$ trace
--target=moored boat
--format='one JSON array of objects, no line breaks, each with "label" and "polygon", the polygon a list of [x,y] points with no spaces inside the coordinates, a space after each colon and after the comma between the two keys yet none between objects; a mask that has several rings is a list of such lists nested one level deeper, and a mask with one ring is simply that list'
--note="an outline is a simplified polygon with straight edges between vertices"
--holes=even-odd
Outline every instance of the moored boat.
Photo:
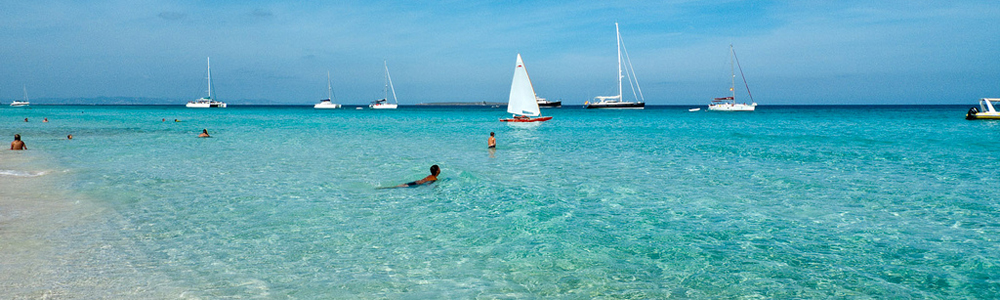
[{"label": "moored boat", "polygon": [[332,94],[332,88],[329,70],[328,72],[328,98],[322,100],[318,103],[314,105],[314,108],[319,109],[336,109],[341,107],[341,104],[333,103],[332,100],[333,99]]},{"label": "moored boat", "polygon": [[9,105],[12,107],[25,107],[30,105],[27,94],[26,89],[26,85],[22,88],[24,88],[24,101],[14,101]]},{"label": "moored boat", "polygon": [[537,97],[537,94],[535,97],[537,103],[539,107],[544,108],[562,107],[561,106],[561,102],[560,100],[554,101],[549,101],[545,98]]},{"label": "moored boat", "polygon": [[731,59],[731,86],[729,90],[732,94],[731,96],[725,97],[714,98],[708,107],[708,111],[754,111],[757,104],[754,102],[747,83],[741,67],[740,68],[744,83],[747,88],[747,92],[751,99],[752,104],[742,103],[736,103],[735,92],[735,67],[740,65],[736,56],[732,45],[730,45]]},{"label": "moored boat", "polygon": [[982,98],[979,102],[979,108],[975,107],[970,108],[966,116],[966,120],[989,119],[1000,119],[1000,113],[995,110],[994,104],[1000,104],[1000,98]]},{"label": "moored boat", "polygon": [[208,96],[198,99],[194,101],[189,101],[186,105],[186,107],[191,108],[213,108],[211,107],[223,108],[227,107],[227,104],[223,102],[212,99],[212,86],[210,66],[210,58],[207,58],[208,72]]},{"label": "moored boat", "polygon": [[[624,58],[622,55],[624,46],[619,30],[618,23],[615,23],[616,27],[618,54],[618,94],[615,96],[598,96],[594,98],[596,102],[585,102],[584,107],[588,109],[643,109],[645,105],[643,96],[639,87],[637,79],[626,49]],[[630,86],[637,101],[624,101],[622,98],[623,58],[626,63],[625,68],[625,75],[629,80]]]},{"label": "moored boat", "polygon": [[[373,101],[369,106],[372,109],[396,109],[398,106],[398,100],[392,84],[391,77],[388,70],[386,61],[384,61],[385,73],[386,82],[384,90],[385,96],[381,99]],[[392,91],[393,98],[395,103],[391,103],[387,101],[387,97],[390,90]]]}]

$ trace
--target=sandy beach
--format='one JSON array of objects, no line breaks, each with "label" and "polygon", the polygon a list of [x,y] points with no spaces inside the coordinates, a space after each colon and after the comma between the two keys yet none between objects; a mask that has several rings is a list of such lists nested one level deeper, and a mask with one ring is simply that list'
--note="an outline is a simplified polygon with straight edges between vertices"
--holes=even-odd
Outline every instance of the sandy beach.
[{"label": "sandy beach", "polygon": [[140,274],[141,267],[126,263],[126,258],[135,254],[124,240],[106,227],[117,226],[111,210],[97,205],[80,195],[75,195],[65,188],[66,177],[72,176],[71,172],[48,165],[43,154],[28,151],[22,152],[3,150],[0,154],[0,240],[0,294],[7,299],[89,299],[168,298],[162,288],[148,282],[149,274]]}]

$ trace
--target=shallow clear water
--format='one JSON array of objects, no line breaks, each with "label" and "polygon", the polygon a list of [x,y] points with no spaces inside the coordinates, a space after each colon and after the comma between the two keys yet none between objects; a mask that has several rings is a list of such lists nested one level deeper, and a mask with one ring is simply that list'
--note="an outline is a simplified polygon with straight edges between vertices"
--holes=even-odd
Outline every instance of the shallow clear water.
[{"label": "shallow clear water", "polygon": [[[81,251],[109,272],[80,272],[79,277],[124,276],[114,268],[125,264],[137,282],[164,290],[156,295],[173,298],[375,298],[592,299],[709,298],[952,297],[991,298],[1000,293],[1000,149],[1000,122],[963,120],[966,107],[944,106],[892,107],[761,107],[754,113],[687,112],[687,107],[653,107],[638,111],[591,111],[575,108],[542,110],[555,119],[533,128],[513,128],[496,120],[507,115],[501,109],[404,107],[394,111],[346,110],[320,111],[304,107],[236,107],[207,111],[177,107],[39,107],[0,110],[0,134],[21,133],[38,162],[13,165],[2,172],[64,178],[62,185],[101,208],[99,226],[65,237],[72,240],[92,235],[108,236],[105,251]],[[442,166],[441,180],[429,186],[403,189],[375,189],[421,179],[433,163]],[[497,132],[497,151],[484,147],[490,131]],[[69,296],[86,298],[86,291],[70,291]],[[195,138],[206,127],[213,138]]]}]

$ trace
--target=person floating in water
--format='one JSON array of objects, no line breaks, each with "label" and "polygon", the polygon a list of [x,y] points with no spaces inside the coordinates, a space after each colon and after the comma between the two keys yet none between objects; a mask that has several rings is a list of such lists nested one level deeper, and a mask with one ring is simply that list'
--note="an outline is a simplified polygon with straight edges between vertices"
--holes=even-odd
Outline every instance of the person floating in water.
[{"label": "person floating in water", "polygon": [[395,186],[393,188],[409,187],[421,185],[433,182],[437,180],[437,177],[440,173],[440,169],[438,165],[432,165],[430,168],[431,175],[427,176],[423,179]]},{"label": "person floating in water", "polygon": [[26,118],[25,117],[24,122],[29,122],[28,118]]},{"label": "person floating in water", "polygon": [[67,137],[68,140],[72,140],[73,139],[73,135],[71,134],[70,133]]},{"label": "person floating in water", "polygon": [[488,148],[496,148],[496,141],[494,132],[490,132],[490,136],[488,140]]},{"label": "person floating in water", "polygon": [[10,150],[27,150],[27,148],[24,142],[22,140],[21,142],[21,137],[18,133],[14,135],[14,140],[11,144],[11,146]]},{"label": "person floating in water", "polygon": [[43,119],[43,123],[47,123],[48,122],[47,117]]},{"label": "person floating in water", "polygon": [[198,137],[203,138],[205,138],[210,137],[210,136],[207,131],[207,129],[203,129],[203,132],[198,135]]}]

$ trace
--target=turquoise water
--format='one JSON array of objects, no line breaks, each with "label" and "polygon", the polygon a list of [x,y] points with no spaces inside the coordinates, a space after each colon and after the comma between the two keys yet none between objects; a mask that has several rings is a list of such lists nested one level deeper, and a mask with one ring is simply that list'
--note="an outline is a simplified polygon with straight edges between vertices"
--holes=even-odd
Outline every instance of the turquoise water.
[{"label": "turquoise water", "polygon": [[[20,132],[31,150],[19,154],[28,162],[3,165],[0,180],[47,177],[93,206],[93,226],[49,236],[77,242],[99,235],[102,247],[63,245],[53,259],[90,262],[84,270],[74,264],[57,265],[69,282],[114,281],[117,295],[167,298],[516,299],[803,298],[994,298],[1000,289],[1000,122],[963,120],[966,106],[868,107],[761,107],[754,113],[687,112],[687,107],[654,107],[639,111],[591,111],[575,108],[542,110],[555,119],[534,128],[515,128],[499,122],[503,109],[406,107],[393,111],[354,110],[317,111],[309,107],[236,107],[208,110],[167,107],[36,106],[29,109],[0,108],[0,133],[7,138]],[[401,189],[375,189],[421,179],[433,163],[442,166],[441,180],[429,186]],[[66,298],[88,298],[100,292],[64,287]],[[490,131],[497,132],[498,147],[494,153],[484,147]],[[38,292],[13,285],[6,291],[23,296]],[[213,138],[194,137],[205,127]]]}]

